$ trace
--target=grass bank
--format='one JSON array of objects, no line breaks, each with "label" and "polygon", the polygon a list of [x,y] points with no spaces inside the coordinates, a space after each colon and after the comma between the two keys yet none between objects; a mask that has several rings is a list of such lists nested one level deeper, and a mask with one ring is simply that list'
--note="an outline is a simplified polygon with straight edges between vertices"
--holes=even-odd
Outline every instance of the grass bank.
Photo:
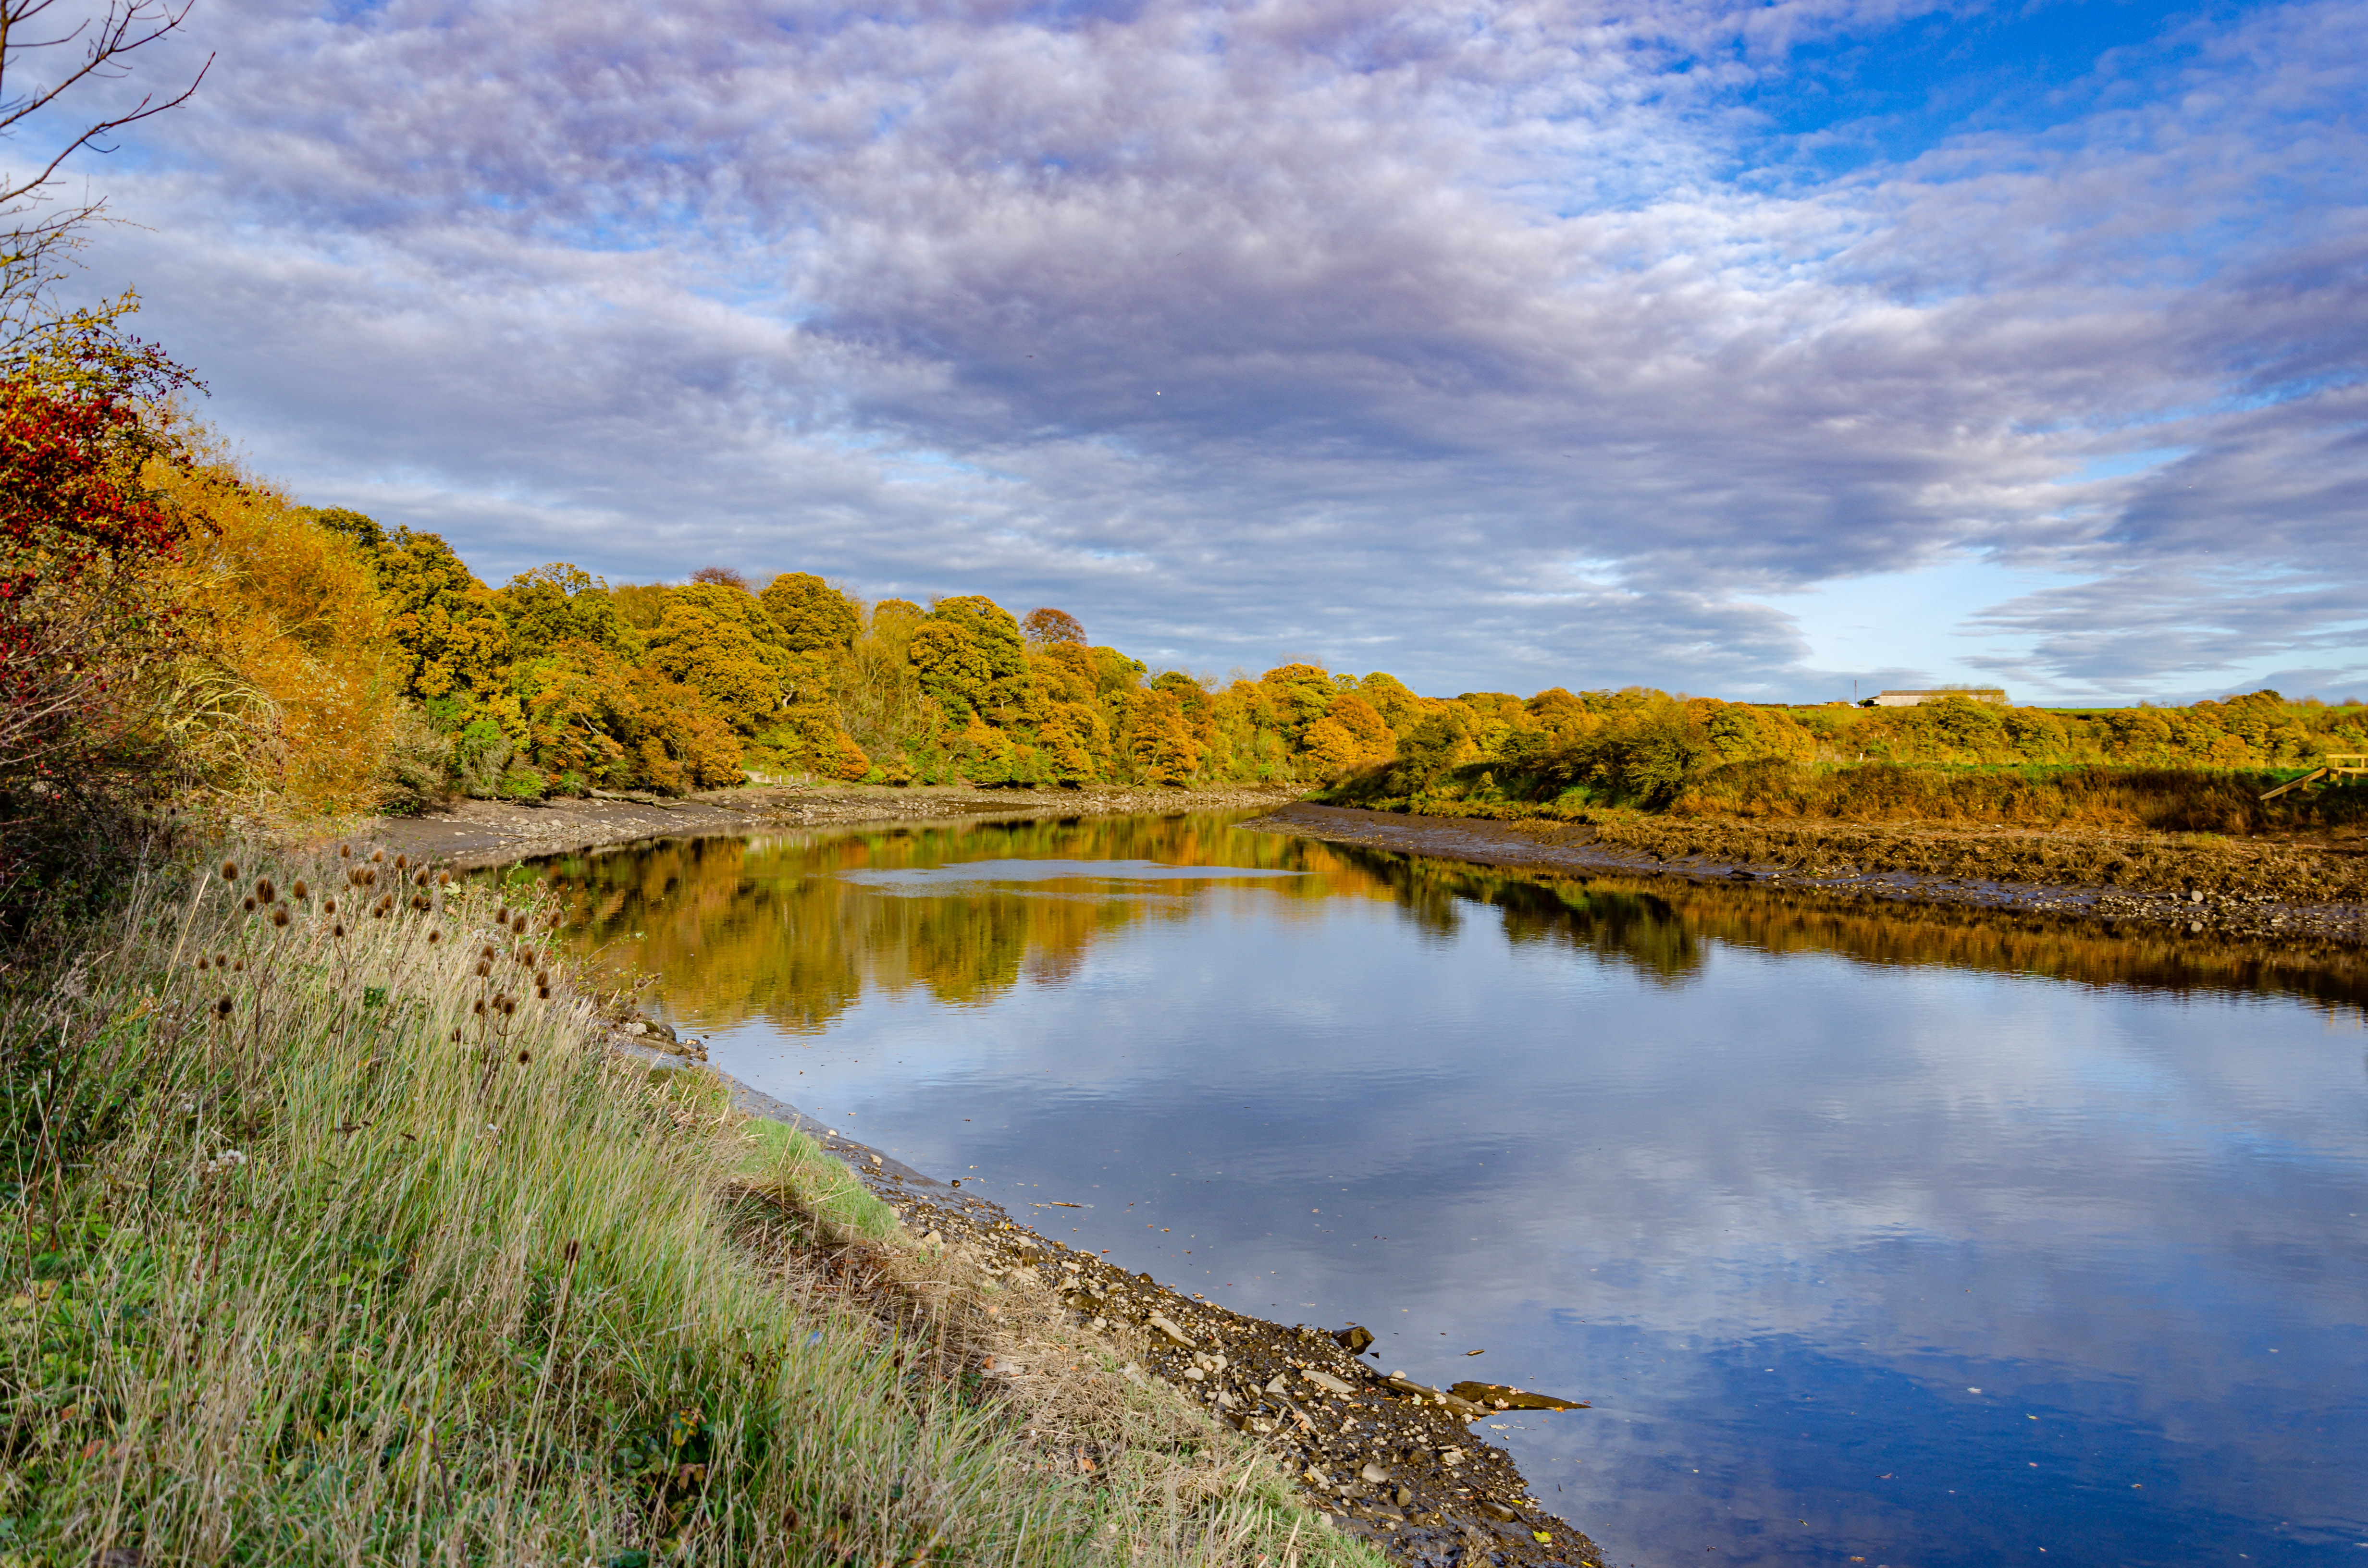
[{"label": "grass bank", "polygon": [[959,1250],[916,1241],[837,1164],[788,1129],[735,1118],[711,1079],[651,1074],[598,1045],[591,1008],[549,964],[540,911],[421,876],[396,859],[265,860],[144,869],[66,967],[16,994],[0,1023],[6,1198],[0,1290],[0,1557],[11,1564],[316,1562],[980,1563],[1376,1563],[1369,1550],[1322,1528],[1248,1444],[1073,1331],[1046,1292],[973,1268]]}]

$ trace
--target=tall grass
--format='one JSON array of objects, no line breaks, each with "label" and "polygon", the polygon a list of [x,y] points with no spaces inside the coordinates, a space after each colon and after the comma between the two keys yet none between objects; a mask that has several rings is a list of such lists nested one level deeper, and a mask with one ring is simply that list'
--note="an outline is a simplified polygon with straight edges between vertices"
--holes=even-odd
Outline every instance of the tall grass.
[{"label": "tall grass", "polygon": [[[532,912],[381,860],[259,867],[237,862],[142,873],[74,966],[0,1018],[7,1221],[0,1262],[0,1555],[11,1563],[530,1562],[635,1568],[658,1561],[836,1563],[1347,1559],[1338,1538],[1308,1539],[1279,1481],[1226,1452],[1258,1506],[1188,1517],[1032,1459],[1019,1410],[975,1376],[927,1375],[909,1338],[799,1275],[796,1251],[746,1217],[795,1193],[798,1149],[735,1129],[715,1098],[613,1060],[550,966]],[[842,1191],[841,1239],[894,1224]]]}]

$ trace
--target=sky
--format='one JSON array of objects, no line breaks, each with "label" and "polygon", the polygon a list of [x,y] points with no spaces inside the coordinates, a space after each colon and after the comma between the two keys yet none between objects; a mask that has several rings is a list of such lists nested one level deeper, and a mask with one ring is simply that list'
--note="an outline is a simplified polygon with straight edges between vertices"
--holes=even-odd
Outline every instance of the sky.
[{"label": "sky", "polygon": [[609,4],[198,0],[184,32],[108,92],[164,86],[216,55],[192,102],[74,167],[122,222],[97,237],[78,288],[141,290],[142,324],[208,382],[203,412],[251,467],[302,499],[444,534],[488,582],[559,559],[618,581],[680,580],[700,565],[818,573],[869,598],[985,592],[1018,611],[1052,604],[1152,665],[1220,676],[1296,658],[1396,674],[1427,693],[1627,686],[1799,702],[1946,680],[2001,684],[2023,702],[2171,701],[2273,686],[2291,697],[2368,695],[2368,45],[2356,5],[1881,0],[919,1],[860,8],[777,0]]}]

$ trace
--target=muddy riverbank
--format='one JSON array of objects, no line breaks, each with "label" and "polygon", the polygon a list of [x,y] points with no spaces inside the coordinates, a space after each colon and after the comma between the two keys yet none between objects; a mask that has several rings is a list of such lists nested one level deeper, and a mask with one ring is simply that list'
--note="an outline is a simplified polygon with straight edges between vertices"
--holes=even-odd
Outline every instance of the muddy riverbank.
[{"label": "muddy riverbank", "polygon": [[[2368,936],[2368,851],[2350,846],[2215,840],[2199,836],[1798,824],[1774,828],[1710,820],[1643,817],[1599,824],[1424,817],[1300,801],[1241,824],[1244,828],[1550,875],[1675,881],[1790,892],[1837,903],[1918,905],[1998,912],[2192,938],[2264,940],[2291,947],[2355,949]],[[2052,869],[2108,874],[2090,882],[2044,875]]]}]

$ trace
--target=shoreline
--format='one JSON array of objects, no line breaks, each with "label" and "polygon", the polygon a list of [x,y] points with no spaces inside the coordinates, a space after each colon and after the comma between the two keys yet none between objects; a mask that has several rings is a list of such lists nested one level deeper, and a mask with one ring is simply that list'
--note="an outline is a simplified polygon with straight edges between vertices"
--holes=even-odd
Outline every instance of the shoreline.
[{"label": "shoreline", "polygon": [[1256,1318],[1125,1270],[1013,1219],[1002,1205],[927,1175],[705,1063],[701,1049],[670,1051],[615,1033],[609,1049],[657,1070],[704,1070],[725,1087],[732,1110],[784,1124],[846,1165],[922,1243],[962,1242],[985,1256],[989,1276],[1028,1273],[1060,1296],[1070,1324],[1132,1355],[1126,1366],[1170,1385],[1216,1420],[1254,1439],[1331,1527],[1406,1564],[1457,1563],[1462,1568],[1567,1568],[1602,1563],[1594,1541],[1536,1499],[1508,1452],[1465,1428],[1504,1410],[1468,1397],[1479,1385],[1436,1389],[1360,1360],[1352,1324],[1335,1330]]},{"label": "shoreline", "polygon": [[[2301,900],[2268,892],[2049,883],[1896,869],[1814,869],[1773,861],[1695,853],[1668,856],[1656,849],[1606,842],[1589,826],[1474,818],[1432,817],[1324,805],[1299,800],[1237,825],[1246,830],[1293,835],[1337,844],[1548,875],[1653,880],[1814,894],[1867,909],[1887,904],[1997,913],[2098,925],[2115,936],[2123,926],[2203,940],[2262,938],[2353,949],[2368,942],[2368,902]],[[1698,824],[1678,824],[1671,833],[1699,832]],[[1952,835],[1976,843],[1980,835]]]}]

